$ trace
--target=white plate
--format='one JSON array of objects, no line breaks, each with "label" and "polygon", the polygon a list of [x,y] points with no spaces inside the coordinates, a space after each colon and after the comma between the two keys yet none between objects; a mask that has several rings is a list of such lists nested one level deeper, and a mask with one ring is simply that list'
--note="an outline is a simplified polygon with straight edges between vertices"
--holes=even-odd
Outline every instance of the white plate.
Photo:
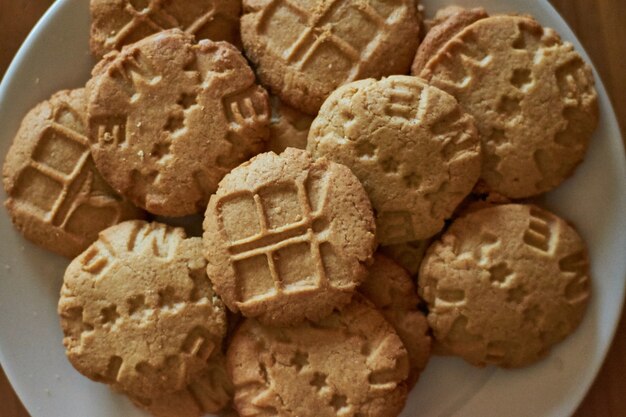
[{"label": "white plate", "polygon": [[[472,416],[489,417],[566,416],[572,414],[591,384],[607,352],[620,315],[626,276],[626,166],[623,146],[615,116],[602,83],[597,78],[600,97],[601,126],[595,134],[586,159],[573,178],[547,197],[547,205],[557,213],[574,222],[589,244],[593,277],[593,297],[586,318],[576,333],[554,349],[547,359],[534,366],[521,370],[476,369],[457,359],[434,357],[410,398],[402,417],[435,416]],[[62,335],[56,313],[56,306],[66,260],[45,252],[26,241],[14,230],[5,211],[0,209],[0,315],[0,362],[21,399],[33,417],[85,417],[142,416],[124,397],[113,393],[103,385],[92,382],[75,372],[63,354]],[[87,0],[59,0],[52,6],[27,39],[9,69],[0,87],[0,155],[4,156],[24,114],[37,103],[59,89],[80,87],[84,84],[94,63],[88,51],[89,14]],[[459,0],[460,5],[482,5],[494,12],[514,11],[531,13],[545,25],[554,28],[582,52],[582,48],[572,32],[547,1],[505,0]],[[429,12],[452,1],[446,0],[423,0]]]}]

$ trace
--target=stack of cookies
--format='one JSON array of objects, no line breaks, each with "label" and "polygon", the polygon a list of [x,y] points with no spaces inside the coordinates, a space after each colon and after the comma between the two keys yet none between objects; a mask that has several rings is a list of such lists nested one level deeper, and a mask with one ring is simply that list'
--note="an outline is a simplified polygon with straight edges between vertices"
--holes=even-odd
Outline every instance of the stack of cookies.
[{"label": "stack of cookies", "polygon": [[[207,0],[203,1],[91,0],[91,50],[99,60],[84,88],[58,92],[26,115],[3,165],[6,206],[17,229],[37,245],[73,259],[65,274],[58,307],[68,359],[79,372],[116,390],[157,417],[188,417],[211,413],[247,417],[393,417],[399,415],[433,351],[461,357],[473,365],[518,368],[540,360],[582,322],[591,290],[586,244],[570,224],[530,200],[561,185],[583,159],[599,116],[592,72],[571,45],[527,15],[490,15],[483,9],[445,8],[425,22],[416,1],[350,0]],[[176,225],[184,215],[190,230],[202,221],[203,237],[192,237]]]}]

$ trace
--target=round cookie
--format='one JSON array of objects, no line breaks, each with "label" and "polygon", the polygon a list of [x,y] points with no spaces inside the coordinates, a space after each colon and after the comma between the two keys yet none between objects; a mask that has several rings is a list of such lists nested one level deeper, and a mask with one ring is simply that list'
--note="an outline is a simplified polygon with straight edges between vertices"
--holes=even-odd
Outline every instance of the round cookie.
[{"label": "round cookie", "polygon": [[412,277],[416,276],[426,251],[431,243],[431,239],[421,240],[379,247],[379,251],[397,263],[403,268],[409,272]]},{"label": "round cookie", "polygon": [[58,308],[65,337],[63,341],[70,361],[79,372],[93,380],[103,382],[142,401],[182,390],[194,376],[206,369],[206,362],[215,349],[219,349],[226,330],[226,318],[223,304],[214,293],[205,272],[206,264],[202,254],[201,238],[186,239],[183,229],[139,221],[128,221],[112,227],[102,232],[98,240],[70,264],[66,271]]},{"label": "round cookie", "polygon": [[293,1],[243,0],[244,13],[241,19],[241,34],[246,55],[254,64],[261,82],[288,105],[311,115],[316,114],[327,96],[340,85],[361,79],[408,73],[419,42],[420,17],[415,0],[403,0],[392,2],[381,0],[349,0],[340,2],[323,0]]},{"label": "round cookie", "polygon": [[424,369],[430,357],[431,347],[431,339],[428,323],[424,314],[418,310],[419,300],[415,286],[409,274],[400,266],[391,259],[377,252],[374,257],[374,262],[370,268],[368,276],[359,288],[360,292],[370,300],[381,312],[395,330],[406,348],[410,365],[408,381],[409,387],[413,387],[417,382],[419,376]]},{"label": "round cookie", "polygon": [[477,366],[491,364],[509,368],[525,366],[543,357],[552,346],[574,331],[583,318],[590,295],[589,267],[586,246],[576,231],[563,220],[551,213],[536,206],[511,204],[492,207],[472,212],[456,220],[438,242],[434,243],[429,249],[420,269],[419,291],[429,308],[428,321],[436,338],[447,352],[457,355]]},{"label": "round cookie", "polygon": [[255,84],[255,78],[243,55],[228,43],[204,40],[194,45],[193,37],[178,30],[169,30],[144,39],[108,56],[94,70],[92,79],[89,83],[89,106],[88,111],[92,154],[101,173],[115,189],[152,213],[165,216],[182,216],[203,211],[211,194],[215,192],[219,180],[234,167],[262,150],[269,135],[269,103],[266,91]]},{"label": "round cookie", "polygon": [[270,124],[270,137],[268,141],[267,149],[277,154],[282,153],[287,147],[291,147],[301,149],[305,149],[307,145],[307,139],[310,127],[314,117],[307,115],[284,104],[276,96],[271,96],[270,100],[272,108],[272,116]]},{"label": "round cookie", "polygon": [[246,320],[236,333],[227,353],[227,368],[235,386],[234,405],[241,416],[310,417],[358,416],[365,417],[395,417],[401,412],[406,399],[407,387],[404,381],[408,374],[407,352],[391,326],[378,311],[363,301],[357,299],[340,312],[336,311],[316,325],[307,322],[298,326],[283,328],[264,326],[253,320]]},{"label": "round cookie", "polygon": [[5,159],[3,170],[3,183],[7,196],[5,206],[16,228],[28,239],[46,249],[70,258],[75,257],[96,240],[100,231],[125,220],[144,217],[144,213],[116,193],[102,178],[96,169],[90,154],[86,117],[85,89],[59,91],[48,100],[38,104],[24,118]]},{"label": "round cookie", "polygon": [[365,263],[369,262],[375,248],[375,225],[370,203],[362,186],[347,167],[322,159],[313,162],[305,151],[289,148],[280,155],[264,153],[235,169],[223,179],[216,194],[211,197],[206,213],[204,224],[205,255],[208,261],[207,272],[216,290],[230,310],[241,313],[247,317],[255,317],[266,324],[283,325],[294,324],[306,318],[315,321],[329,314],[332,310],[349,302],[357,286],[366,277]]},{"label": "round cookie", "polygon": [[93,54],[99,58],[111,51],[120,50],[123,46],[131,44],[155,33],[168,29],[177,28],[182,30],[198,39],[210,39],[216,41],[227,41],[236,45],[240,45],[239,27],[239,17],[241,13],[241,0],[90,0],[91,23],[90,40],[90,47]]},{"label": "round cookie", "polygon": [[226,370],[225,355],[220,351],[216,351],[209,359],[205,369],[193,378],[187,387],[183,390],[151,399],[143,400],[131,399],[137,406],[146,410],[156,417],[201,417],[208,413],[217,414],[227,409],[232,400],[233,390],[232,384]]},{"label": "round cookie", "polygon": [[330,95],[310,128],[307,150],[315,157],[324,156],[349,167],[364,185],[376,214],[378,241],[384,245],[420,240],[433,236],[443,228],[445,219],[451,216],[455,208],[472,189],[480,174],[480,142],[471,116],[464,113],[452,95],[427,84],[417,77],[393,76],[378,81],[371,79],[358,81],[341,87]]},{"label": "round cookie", "polygon": [[[552,29],[545,29],[532,18],[520,16],[493,16],[476,21],[455,34],[433,54],[420,71],[412,72],[456,97],[463,108],[474,117],[481,136],[483,151],[482,178],[490,189],[510,198],[519,199],[541,194],[554,188],[571,175],[585,155],[589,140],[598,123],[598,104],[592,71],[570,43],[562,41]],[[426,39],[419,49],[429,49],[429,43]]]}]

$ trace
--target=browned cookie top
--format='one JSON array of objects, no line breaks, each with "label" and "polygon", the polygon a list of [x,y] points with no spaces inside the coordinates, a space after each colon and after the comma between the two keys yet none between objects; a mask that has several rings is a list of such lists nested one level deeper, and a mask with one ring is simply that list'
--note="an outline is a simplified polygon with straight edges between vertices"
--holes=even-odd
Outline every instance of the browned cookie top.
[{"label": "browned cookie top", "polygon": [[457,219],[443,235],[441,239],[430,247],[421,267],[419,281],[420,293],[429,306],[428,320],[435,337],[444,347],[446,351],[460,356],[476,366],[491,364],[506,367],[520,367],[534,362],[546,354],[552,346],[574,331],[582,319],[590,296],[589,262],[585,243],[574,229],[563,220],[548,211],[532,205],[508,204],[479,209]]},{"label": "browned cookie top", "polygon": [[405,381],[408,373],[407,352],[391,326],[377,310],[359,299],[315,324],[307,322],[297,326],[281,328],[262,325],[255,320],[246,320],[238,330],[227,352],[227,367],[235,386],[234,405],[241,416],[276,417],[326,417],[349,416],[374,417],[396,417],[403,408],[407,393]]},{"label": "browned cookie top", "polygon": [[205,40],[195,45],[192,37],[176,29],[154,35],[109,56],[94,71],[94,77],[89,84],[89,122],[94,160],[105,178],[120,192],[152,213],[167,216],[182,216],[205,210],[210,195],[217,189],[218,182],[228,171],[262,150],[269,133],[269,106],[267,92],[255,84],[254,75],[243,56],[230,44]]},{"label": "browned cookie top", "polygon": [[187,239],[183,230],[156,223],[129,221],[112,227],[101,233],[98,240],[70,264],[66,270],[58,308],[65,337],[63,341],[70,361],[77,370],[89,378],[109,385],[145,402],[153,398],[184,389],[194,376],[206,369],[206,362],[215,350],[219,350],[226,330],[226,318],[223,304],[215,294],[206,275],[206,262],[202,255],[202,241],[198,238]]},{"label": "browned cookie top", "polygon": [[227,41],[236,45],[240,45],[239,27],[239,18],[241,11],[241,0],[90,0],[91,24],[90,45],[92,53],[97,57],[101,57],[112,50],[120,50],[125,45],[131,44],[157,32],[168,29],[177,28],[195,36],[197,40],[204,39],[210,39],[216,41]]},{"label": "browned cookie top", "polygon": [[[478,20],[452,36],[425,64],[418,75],[455,96],[463,108],[474,117],[481,136],[483,151],[482,178],[491,190],[510,198],[525,198],[543,193],[556,187],[571,174],[584,157],[590,137],[598,123],[597,94],[591,69],[568,42],[563,42],[553,30],[544,28],[532,18],[521,16],[493,16]],[[427,42],[419,48],[428,48]]]},{"label": "browned cookie top", "polygon": [[363,187],[347,167],[322,159],[313,162],[305,151],[289,148],[280,155],[264,153],[235,169],[223,179],[217,192],[210,200],[204,222],[205,255],[208,261],[207,271],[218,293],[230,309],[271,324],[292,324],[306,319],[319,320],[336,308],[349,302],[356,287],[365,276],[366,270],[364,264],[370,260],[375,247],[375,227],[371,207]]},{"label": "browned cookie top", "polygon": [[324,100],[335,88],[345,83],[365,78],[407,73],[417,48],[419,35],[419,18],[415,0],[401,0],[392,2],[380,0],[244,0],[244,14],[241,20],[242,41],[247,55],[255,65],[260,81],[289,105],[309,114],[316,114]]},{"label": "browned cookie top", "polygon": [[117,194],[102,178],[96,169],[90,154],[87,126],[85,89],[59,91],[49,99],[39,104],[25,116],[5,160],[3,168],[3,182],[8,198],[4,203],[15,226],[27,238],[44,248],[68,257],[77,256],[97,238],[99,232],[123,220],[143,217],[143,212]]}]

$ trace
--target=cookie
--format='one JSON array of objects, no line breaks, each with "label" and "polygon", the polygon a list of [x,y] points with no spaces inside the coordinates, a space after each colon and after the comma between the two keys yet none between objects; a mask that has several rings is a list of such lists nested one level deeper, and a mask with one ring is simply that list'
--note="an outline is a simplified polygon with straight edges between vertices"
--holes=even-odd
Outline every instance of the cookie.
[{"label": "cookie", "polygon": [[466,9],[456,6],[449,6],[438,11],[434,19],[429,24],[429,29],[425,38],[418,50],[412,65],[412,73],[418,75],[433,55],[437,53],[439,49],[443,47],[447,41],[466,27],[479,20],[488,17],[487,12],[482,8]]},{"label": "cookie", "polygon": [[208,413],[215,414],[220,413],[228,407],[232,400],[233,390],[232,384],[226,370],[225,355],[220,351],[216,351],[208,360],[206,368],[193,378],[186,388],[177,392],[152,399],[143,400],[132,399],[137,406],[146,410],[156,417],[201,417]]},{"label": "cookie", "polygon": [[413,277],[417,275],[423,258],[427,249],[431,243],[431,239],[424,240],[421,240],[385,246],[381,246],[379,249],[380,252],[393,260],[410,273]]},{"label": "cookie", "polygon": [[5,159],[3,170],[3,183],[7,196],[5,205],[16,228],[28,239],[46,249],[70,258],[77,256],[97,239],[98,233],[108,227],[125,220],[144,217],[144,213],[116,193],[102,178],[96,169],[90,154],[86,122],[85,89],[59,91],[47,100],[34,107],[24,118]]},{"label": "cookie", "polygon": [[528,365],[546,355],[550,348],[575,330],[583,318],[590,296],[589,262],[585,244],[574,228],[552,213],[532,205],[509,204],[474,211],[456,220],[438,242],[434,243],[429,249],[420,269],[419,290],[429,309],[428,321],[436,338],[447,352],[460,356],[472,364],[479,366],[490,364],[510,368]]},{"label": "cookie", "polygon": [[403,343],[408,353],[409,367],[409,373],[408,382],[410,388],[416,384],[420,374],[425,368],[430,356],[431,346],[431,337],[429,333],[429,327],[424,313],[418,310],[419,300],[415,286],[408,272],[391,259],[377,252],[374,257],[374,262],[370,268],[368,276],[359,288],[360,292],[374,304],[393,327]]},{"label": "cookie", "polygon": [[419,31],[420,19],[415,0],[404,0],[392,2],[381,0],[346,0],[342,1],[310,0],[301,1],[291,0],[243,0],[244,13],[241,19],[242,42],[247,56],[255,65],[260,81],[288,105],[311,115],[316,114],[326,97],[340,85],[360,79],[408,73],[419,42]]},{"label": "cookie", "polygon": [[230,310],[241,313],[247,317],[254,317],[267,324],[281,325],[294,324],[306,318],[315,321],[331,313],[332,309],[349,303],[356,286],[366,277],[365,263],[369,262],[375,248],[375,225],[370,204],[363,187],[347,167],[322,159],[313,162],[305,151],[289,148],[279,156],[273,153],[264,153],[235,169],[223,179],[217,192],[210,200],[204,222],[205,255],[208,261],[207,272],[216,290]]},{"label": "cookie", "polygon": [[381,80],[361,80],[341,87],[331,94],[313,123],[309,134],[307,149],[315,157],[323,156],[349,167],[364,185],[376,214],[377,238],[382,245],[401,243],[429,238],[441,230],[455,208],[472,189],[480,174],[480,143],[472,117],[463,112],[454,97],[416,77],[392,76]]},{"label": "cookie", "polygon": [[261,325],[255,320],[246,320],[236,333],[227,353],[227,368],[235,386],[234,405],[241,416],[312,417],[358,416],[365,417],[396,417],[403,408],[407,393],[405,381],[408,373],[407,352],[391,326],[377,310],[360,300],[356,300],[339,312],[335,312],[316,325],[309,322],[293,327],[281,328]]},{"label": "cookie", "polygon": [[89,83],[89,106],[88,110],[92,155],[102,174],[114,188],[140,206],[154,214],[175,217],[204,211],[210,195],[214,193],[221,178],[233,168],[263,150],[269,134],[269,105],[267,93],[255,83],[255,78],[243,55],[228,43],[204,40],[194,45],[193,37],[178,30],[171,30],[151,36],[108,56],[103,63],[97,66]]},{"label": "cookie", "polygon": [[200,238],[186,239],[183,229],[170,227],[162,224],[128,221],[107,229],[100,234],[99,239],[69,265],[65,274],[58,309],[65,337],[63,341],[69,360],[79,372],[93,380],[106,383],[130,396],[144,401],[184,389],[194,377],[206,368],[206,362],[215,349],[219,349],[226,330],[224,305],[214,293],[205,272],[206,264],[202,254],[202,242]]},{"label": "cookie", "polygon": [[[415,67],[413,73],[455,96],[463,108],[475,118],[483,145],[483,164],[481,177],[491,190],[513,199],[518,199],[538,195],[554,188],[571,175],[585,155],[589,140],[598,123],[598,103],[592,71],[570,43],[562,41],[553,30],[544,28],[532,18],[521,16],[493,16],[476,21],[455,34],[441,46],[427,61],[421,70]],[[431,49],[427,38],[419,49]]]},{"label": "cookie", "polygon": [[272,116],[270,124],[270,136],[267,149],[278,154],[282,153],[287,147],[291,147],[299,149],[306,149],[309,129],[314,118],[290,107],[281,102],[277,97],[271,96],[270,100],[272,108]]},{"label": "cookie", "polygon": [[182,30],[198,39],[210,39],[216,41],[227,41],[236,45],[240,45],[239,27],[239,17],[241,13],[241,0],[90,0],[91,23],[90,40],[90,47],[93,54],[98,58],[114,50],[121,50],[123,46],[136,42],[155,33],[168,29],[177,28]]}]

